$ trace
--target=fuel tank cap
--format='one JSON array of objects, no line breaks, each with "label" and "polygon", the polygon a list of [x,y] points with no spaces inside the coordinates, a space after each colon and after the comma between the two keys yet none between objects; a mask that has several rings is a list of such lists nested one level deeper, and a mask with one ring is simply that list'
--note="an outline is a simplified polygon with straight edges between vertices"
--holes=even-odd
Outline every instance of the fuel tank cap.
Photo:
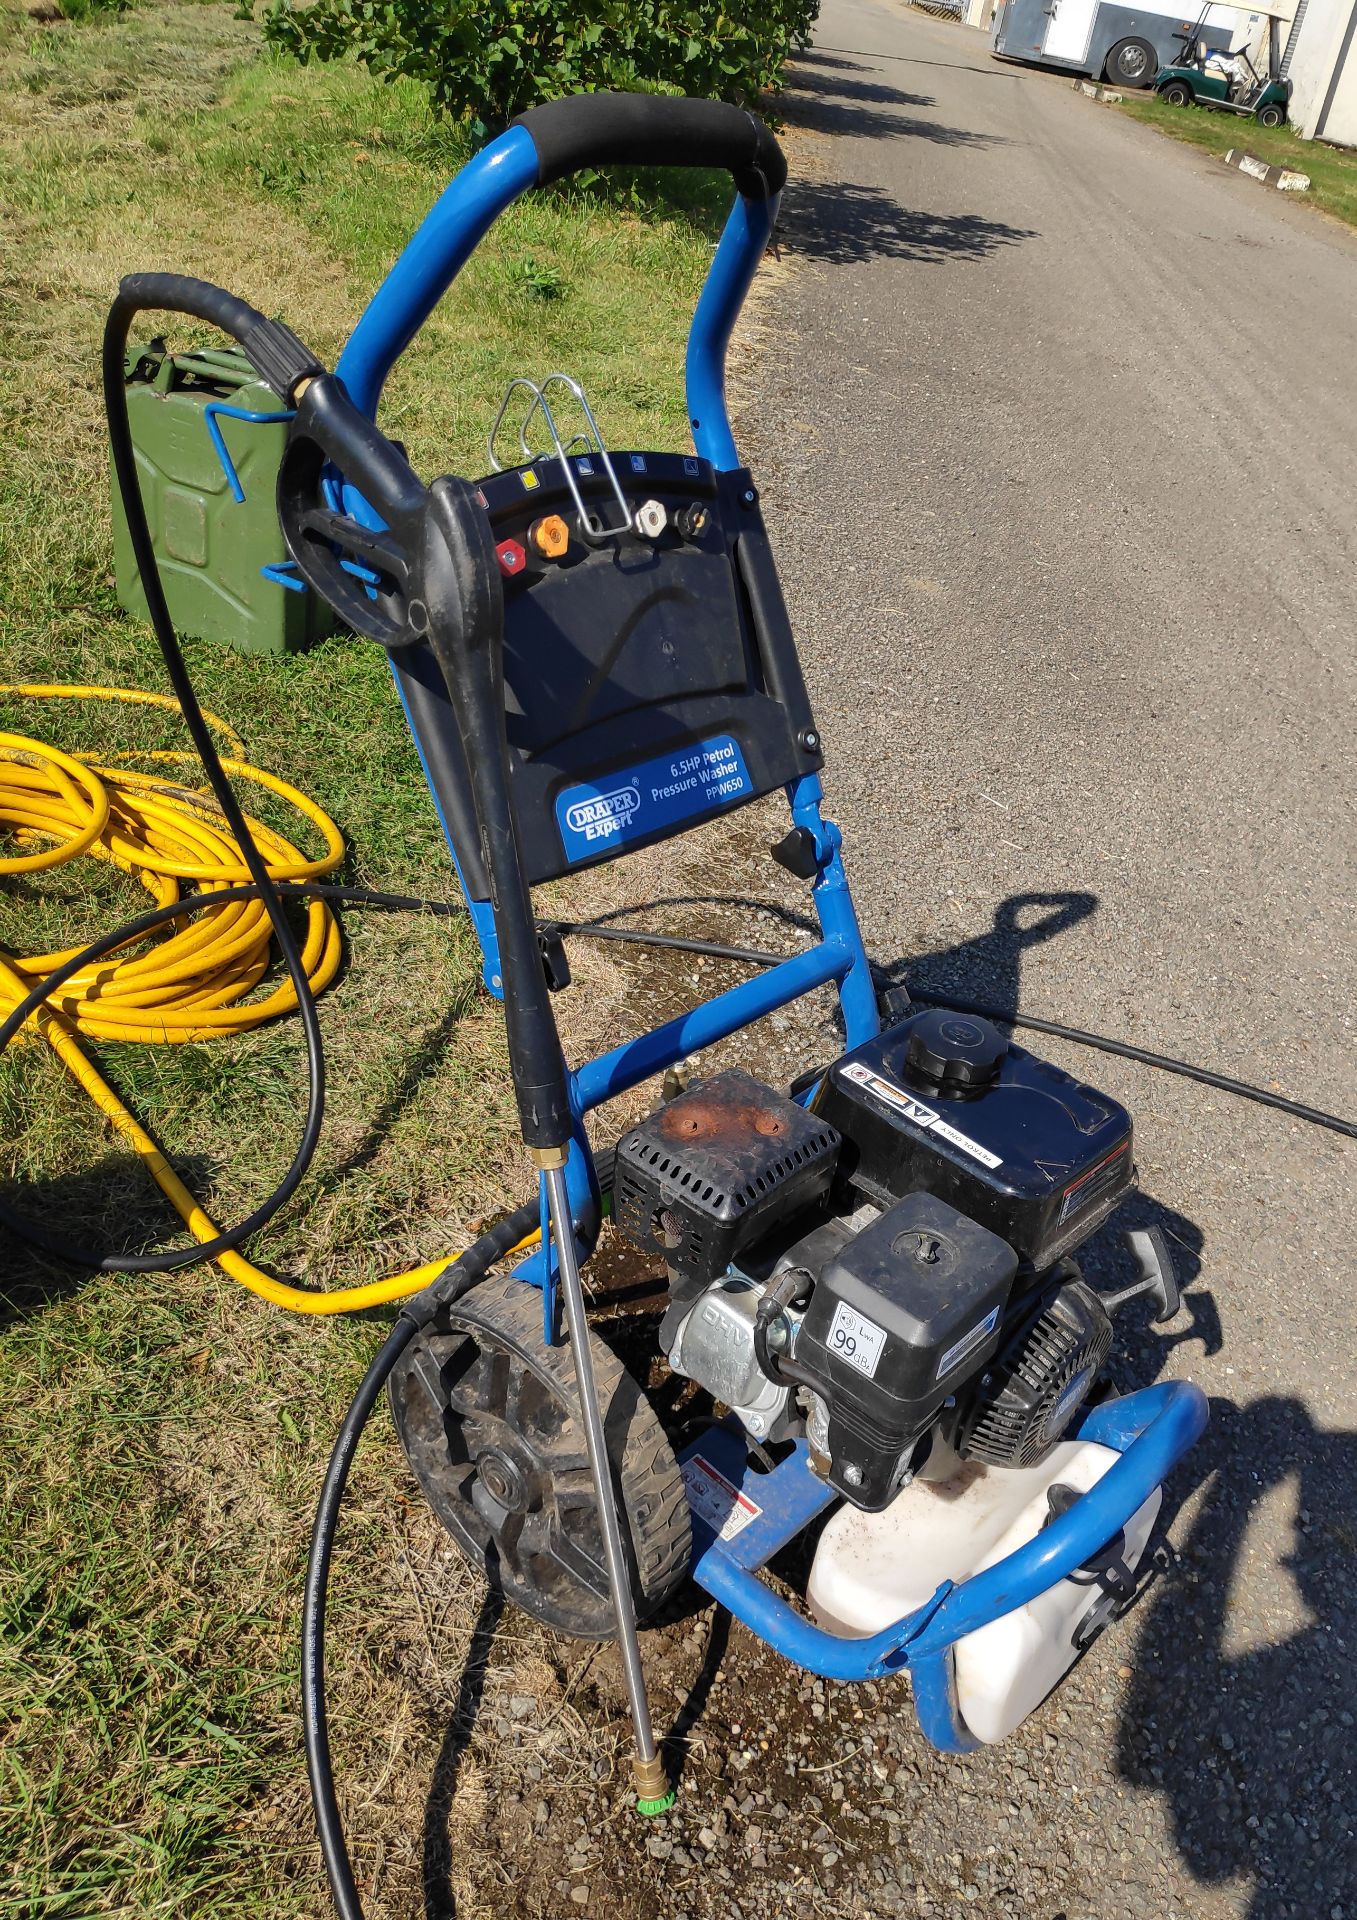
[{"label": "fuel tank cap", "polygon": [[944,1094],[979,1091],[993,1082],[1010,1045],[1004,1036],[986,1020],[941,1009],[932,1009],[915,1018],[905,1051],[905,1076],[908,1081]]}]

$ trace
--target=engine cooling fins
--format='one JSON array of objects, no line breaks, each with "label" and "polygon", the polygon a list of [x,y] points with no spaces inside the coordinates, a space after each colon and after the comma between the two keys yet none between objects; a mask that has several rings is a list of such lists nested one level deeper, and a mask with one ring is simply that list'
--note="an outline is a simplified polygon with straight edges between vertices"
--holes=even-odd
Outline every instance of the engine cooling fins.
[{"label": "engine cooling fins", "polygon": [[1097,1294],[1082,1280],[1067,1280],[1050,1296],[1035,1316],[1023,1325],[970,1396],[960,1405],[952,1442],[960,1456],[1006,1469],[1036,1466],[1055,1445],[1091,1389],[1112,1345],[1112,1324]]}]

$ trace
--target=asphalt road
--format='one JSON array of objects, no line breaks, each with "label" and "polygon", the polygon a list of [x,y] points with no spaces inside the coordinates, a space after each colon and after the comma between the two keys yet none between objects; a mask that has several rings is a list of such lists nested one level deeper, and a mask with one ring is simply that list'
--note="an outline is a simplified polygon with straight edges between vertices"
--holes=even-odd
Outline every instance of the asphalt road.
[{"label": "asphalt road", "polygon": [[[760,479],[830,759],[827,779],[873,950],[913,961],[912,977],[1121,1036],[1357,1116],[1354,1034],[1357,723],[1357,235],[1038,73],[993,63],[982,36],[878,0],[829,0],[791,101],[798,171],[785,196],[783,242],[794,268],[764,312],[765,341],[741,405],[744,450]],[[1357,1305],[1352,1143],[1185,1083],[1055,1045],[1046,1049],[1128,1101],[1137,1115],[1143,1215],[1168,1224],[1194,1282],[1194,1308],[1166,1342],[1135,1320],[1123,1379],[1188,1374],[1213,1395],[1214,1425],[1170,1502],[1178,1562],[1023,1736],[979,1760],[921,1768],[894,1912],[1010,1911],[1052,1920],[1151,1914],[1357,1920]],[[1110,1274],[1119,1256],[1105,1241],[1093,1264]]]}]

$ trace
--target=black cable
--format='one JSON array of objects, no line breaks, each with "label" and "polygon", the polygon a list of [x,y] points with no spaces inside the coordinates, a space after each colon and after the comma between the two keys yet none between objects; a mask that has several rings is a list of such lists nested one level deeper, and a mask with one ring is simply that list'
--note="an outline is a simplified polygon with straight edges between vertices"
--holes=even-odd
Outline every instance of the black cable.
[{"label": "black cable", "polygon": [[[907,993],[920,1003],[983,1018],[1012,1027],[1029,1029],[1183,1077],[1285,1113],[1293,1118],[1357,1139],[1357,1123],[1217,1072],[1094,1033],[981,1002],[959,999],[928,987],[906,986]],[[679,936],[579,922],[553,920],[544,929],[568,936],[627,942],[712,957],[765,968],[777,966],[794,956]],[[872,975],[878,986],[904,986],[894,972],[872,963]]]},{"label": "black cable", "polygon": [[[57,1259],[103,1271],[166,1272],[234,1250],[269,1221],[296,1191],[317,1149],[324,1113],[324,1059],[318,1017],[300,954],[277,891],[227,778],[193,688],[168,608],[138,477],[125,382],[125,360],[130,323],[140,311],[168,310],[208,319],[239,340],[270,324],[245,303],[208,284],[169,276],[145,276],[124,282],[110,310],[103,335],[102,364],[103,391],[112,456],[132,548],[153,629],[182,715],[216,798],[268,915],[298,1001],[307,1050],[308,1084],[304,1127],[289,1167],[271,1194],[244,1220],[191,1252],[103,1256],[26,1223],[23,1236]],[[0,1217],[14,1228],[16,1218],[7,1210]]]},{"label": "black cable", "polygon": [[304,1593],[302,1628],[302,1679],[303,1725],[307,1765],[316,1826],[333,1900],[341,1920],[363,1920],[362,1908],[345,1840],[334,1781],[324,1691],[324,1631],[328,1578],[340,1505],[357,1443],[381,1392],[402,1353],[420,1330],[418,1321],[401,1314],[370,1365],[340,1427],[325,1476],[312,1533]]},{"label": "black cable", "polygon": [[1308,1123],[1357,1140],[1357,1123],[1217,1072],[1087,1031],[969,1001],[943,996],[930,989],[910,987],[911,997],[925,1004],[1036,1031],[1173,1074],[1277,1110]]},{"label": "black cable", "polygon": [[[103,1272],[174,1272],[216,1258],[218,1253],[234,1248],[265,1223],[290,1196],[314,1152],[313,1142],[295,1181],[288,1176],[247,1220],[210,1241],[156,1255],[122,1255],[84,1247],[53,1233],[0,1200],[0,1222],[27,1243],[68,1264]],[[86,966],[166,925],[208,907],[263,897],[258,883],[243,883],[187,897],[146,913],[92,942],[35,985],[0,1025],[0,1054],[39,1007]],[[393,911],[425,910],[446,917],[462,911],[452,904],[361,888],[311,881],[272,882],[265,882],[278,899],[292,894]]]},{"label": "black cable", "polygon": [[485,1276],[492,1266],[539,1222],[539,1201],[534,1197],[492,1228],[423,1292],[405,1306],[367,1370],[340,1427],[323,1482],[312,1533],[304,1590],[302,1624],[302,1686],[304,1739],[309,1780],[319,1839],[334,1903],[341,1920],[363,1920],[362,1907],[345,1838],[334,1778],[324,1691],[325,1618],[329,1572],[342,1499],[358,1442],[384,1387],[406,1347],[423,1328]]}]

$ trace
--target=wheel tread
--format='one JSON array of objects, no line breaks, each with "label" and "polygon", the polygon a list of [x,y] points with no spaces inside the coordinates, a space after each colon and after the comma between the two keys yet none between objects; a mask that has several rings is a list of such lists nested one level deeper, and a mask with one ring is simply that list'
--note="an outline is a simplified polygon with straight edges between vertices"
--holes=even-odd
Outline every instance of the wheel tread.
[{"label": "wheel tread", "polygon": [[[665,1605],[687,1576],[691,1559],[691,1532],[686,1493],[677,1460],[642,1386],[631,1377],[616,1353],[590,1328],[595,1377],[617,1486],[626,1516],[634,1571],[633,1598],[639,1618],[645,1619]],[[456,1333],[459,1327],[492,1333],[531,1357],[531,1363],[549,1376],[567,1402],[576,1402],[574,1361],[568,1342],[553,1348],[543,1343],[541,1294],[534,1288],[503,1274],[482,1282],[455,1305],[440,1333]],[[412,1345],[391,1384],[391,1399],[397,1430],[405,1446],[400,1397],[403,1379],[415,1369],[427,1336],[422,1335]],[[618,1458],[618,1436],[609,1420],[618,1394],[624,1389],[634,1398]],[[424,1486],[420,1466],[406,1448],[408,1460]],[[493,1580],[493,1570],[480,1561],[483,1571]]]}]

